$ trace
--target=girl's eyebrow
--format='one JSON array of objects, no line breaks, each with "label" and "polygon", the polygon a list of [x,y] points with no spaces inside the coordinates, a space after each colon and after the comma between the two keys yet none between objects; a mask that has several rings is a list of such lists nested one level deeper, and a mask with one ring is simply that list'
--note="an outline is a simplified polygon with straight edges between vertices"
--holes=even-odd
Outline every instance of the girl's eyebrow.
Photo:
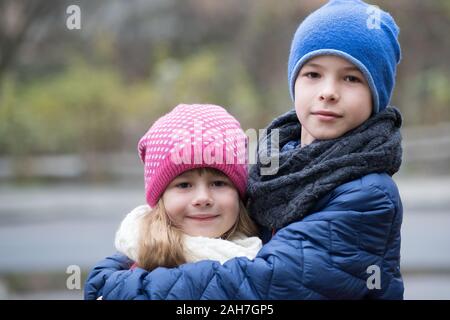
[{"label": "girl's eyebrow", "polygon": [[180,178],[180,179],[192,177],[191,176],[195,173],[191,172],[185,172],[181,174],[174,178],[174,180]]}]

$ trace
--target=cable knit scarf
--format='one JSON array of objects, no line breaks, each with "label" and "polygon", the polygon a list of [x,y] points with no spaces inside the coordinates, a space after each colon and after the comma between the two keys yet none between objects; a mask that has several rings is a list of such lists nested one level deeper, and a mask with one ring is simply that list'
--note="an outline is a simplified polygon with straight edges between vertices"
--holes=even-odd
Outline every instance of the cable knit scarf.
[{"label": "cable knit scarf", "polygon": [[[248,193],[249,198],[248,207],[253,218],[263,226],[273,228],[280,228],[305,217],[317,202],[321,198],[340,185],[359,178],[371,173],[386,172],[391,176],[400,169],[402,154],[400,129],[402,121],[400,112],[395,107],[389,107],[374,115],[358,127],[335,139],[327,140],[317,140],[306,146],[280,153],[276,148],[271,149],[271,136],[274,129],[278,129],[280,148],[289,141],[299,141],[301,136],[301,127],[294,109],[274,120],[268,127],[266,139],[260,141],[258,148],[258,161],[250,170]],[[262,155],[269,158],[279,157],[279,167],[270,174],[262,175],[261,170],[267,169],[270,165],[263,165],[260,160]]]}]

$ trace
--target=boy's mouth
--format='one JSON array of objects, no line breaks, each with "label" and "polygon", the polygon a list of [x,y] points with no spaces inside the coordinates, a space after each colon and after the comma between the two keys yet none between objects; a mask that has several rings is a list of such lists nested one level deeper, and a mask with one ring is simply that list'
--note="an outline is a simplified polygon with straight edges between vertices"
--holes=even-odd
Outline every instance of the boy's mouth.
[{"label": "boy's mouth", "polygon": [[330,121],[328,120],[332,120],[343,117],[335,112],[323,110],[318,110],[320,111],[311,112],[311,114],[316,116],[321,120]]}]

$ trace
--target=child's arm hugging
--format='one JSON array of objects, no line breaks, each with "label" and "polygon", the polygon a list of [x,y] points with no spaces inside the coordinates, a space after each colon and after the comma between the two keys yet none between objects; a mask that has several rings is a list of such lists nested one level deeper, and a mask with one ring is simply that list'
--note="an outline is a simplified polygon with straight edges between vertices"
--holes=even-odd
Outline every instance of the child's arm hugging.
[{"label": "child's arm hugging", "polygon": [[[104,299],[358,299],[376,296],[380,298],[399,298],[403,290],[398,264],[399,246],[394,245],[400,238],[401,211],[397,207],[402,204],[396,201],[397,188],[388,175],[373,174],[339,186],[322,201],[326,205],[302,220],[291,224],[279,230],[271,240],[260,251],[254,260],[243,258],[235,258],[223,264],[212,261],[185,264],[173,269],[159,268],[150,273],[140,268],[129,270],[129,260],[121,256],[114,256],[97,268],[87,281],[85,297],[94,299],[102,294]],[[380,288],[373,289],[368,284],[370,266],[378,266],[380,271]],[[378,187],[381,183],[385,186],[383,190]]]},{"label": "child's arm hugging", "polygon": [[99,263],[92,271],[89,276],[89,280],[86,284],[84,289],[85,293],[85,299],[90,300],[96,299],[102,295],[105,280],[118,270],[128,270],[135,263],[126,256],[118,253],[114,255],[106,258]]}]

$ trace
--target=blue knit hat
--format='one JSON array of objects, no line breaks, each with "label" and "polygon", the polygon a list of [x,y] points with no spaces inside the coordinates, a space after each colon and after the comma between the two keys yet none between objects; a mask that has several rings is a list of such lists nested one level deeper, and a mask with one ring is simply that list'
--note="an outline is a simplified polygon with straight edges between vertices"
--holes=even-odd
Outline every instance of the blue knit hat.
[{"label": "blue knit hat", "polygon": [[373,114],[385,109],[389,103],[395,82],[396,66],[401,58],[401,51],[398,39],[399,29],[394,20],[388,13],[374,6],[369,5],[359,0],[332,0],[308,16],[299,26],[292,41],[288,65],[288,76],[289,88],[292,99],[294,99],[294,89],[297,76],[302,66],[311,58],[321,55],[336,55],[344,58],[360,69],[367,81],[372,94],[373,104]]}]

